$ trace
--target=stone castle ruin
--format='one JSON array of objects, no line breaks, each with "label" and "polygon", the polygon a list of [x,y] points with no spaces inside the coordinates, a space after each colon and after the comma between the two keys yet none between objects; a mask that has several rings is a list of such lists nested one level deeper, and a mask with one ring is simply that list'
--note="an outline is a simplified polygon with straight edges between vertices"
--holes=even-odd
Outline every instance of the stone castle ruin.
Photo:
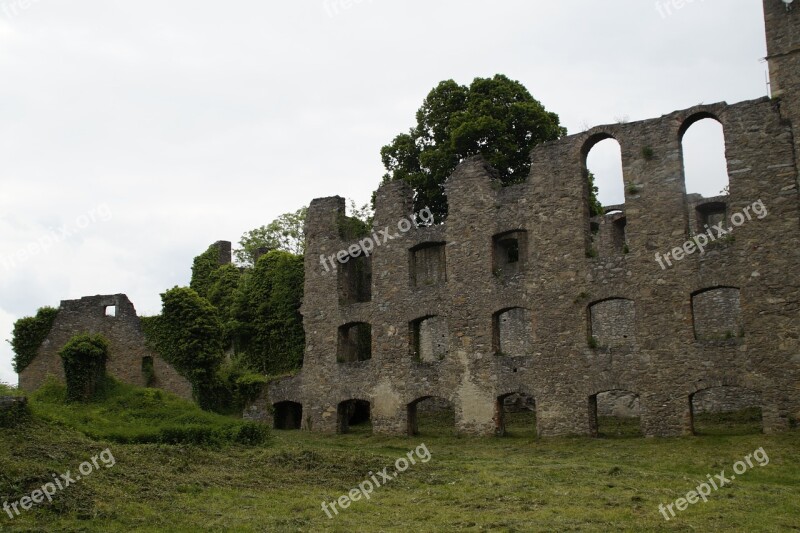
[{"label": "stone castle ruin", "polygon": [[[797,156],[800,152],[800,8],[788,9],[782,0],[764,0],[773,97],[732,104],[702,105],[641,122],[602,126],[537,147],[531,152],[532,167],[527,183],[501,188],[493,170],[479,156],[463,162],[445,184],[450,213],[444,224],[416,227],[381,246],[328,272],[319,261],[359,244],[340,238],[339,222],[345,215],[345,201],[338,197],[318,199],[311,203],[306,224],[305,297],[302,308],[307,342],[303,369],[298,375],[275,382],[247,416],[272,420],[276,427],[343,433],[355,417],[369,417],[376,434],[414,434],[419,403],[432,397],[453,405],[457,430],[478,436],[503,432],[506,397],[533,398],[538,435],[597,435],[597,416],[620,410],[639,414],[642,434],[650,437],[692,434],[694,414],[716,406],[725,409],[760,406],[765,433],[787,430],[800,418],[800,209]],[[689,126],[709,117],[724,127],[729,181],[729,193],[711,199],[686,194],[681,140]],[[622,145],[625,204],[605,208],[603,216],[589,217],[586,158],[593,145],[610,137]],[[413,212],[413,193],[401,182],[382,185],[377,194],[374,229],[393,228]],[[722,223],[736,228],[728,235],[708,231]]]},{"label": "stone castle ruin", "polygon": [[[302,309],[306,339],[304,365],[298,375],[273,382],[244,415],[279,427],[343,433],[354,420],[370,420],[376,434],[415,434],[418,411],[431,400],[453,406],[457,431],[479,435],[503,434],[508,406],[535,410],[538,435],[597,435],[599,415],[638,415],[643,436],[691,435],[694,413],[759,407],[765,433],[792,428],[800,417],[800,199],[797,158],[800,153],[800,6],[789,9],[782,0],[764,0],[772,97],[732,104],[701,105],[650,120],[602,126],[534,148],[527,182],[502,188],[494,171],[479,156],[463,162],[445,184],[450,216],[440,225],[414,225],[399,233],[394,230],[413,214],[413,192],[401,181],[383,185],[376,194],[375,233],[387,228],[398,236],[349,261],[320,261],[361,247],[359,242],[342,239],[339,225],[345,216],[345,199],[336,197],[313,200],[306,219],[305,294]],[[147,350],[132,304],[122,295],[63,302],[56,323],[37,357],[19,378],[23,389],[38,388],[47,374],[64,375],[56,352],[75,332],[101,332],[113,342],[109,373],[129,383],[143,384],[142,364],[153,363],[158,385],[188,397],[190,385],[162,360]],[[723,125],[729,178],[728,193],[711,199],[685,193],[682,136],[697,121],[711,118]],[[593,146],[610,137],[620,142],[625,186],[625,204],[605,207],[602,216],[590,217],[586,159]],[[230,247],[220,244],[221,259],[230,260]],[[116,317],[104,316],[107,306],[116,306]]]},{"label": "stone castle ruin", "polygon": [[192,388],[190,382],[184,378],[168,363],[148,348],[142,330],[140,320],[133,305],[125,295],[89,296],[78,300],[62,301],[52,328],[40,347],[36,357],[19,375],[19,385],[22,390],[33,391],[42,386],[50,375],[64,382],[64,368],[59,352],[73,336],[80,333],[101,334],[109,341],[109,355],[106,368],[107,374],[122,382],[136,386],[161,388],[186,399],[192,399]]}]

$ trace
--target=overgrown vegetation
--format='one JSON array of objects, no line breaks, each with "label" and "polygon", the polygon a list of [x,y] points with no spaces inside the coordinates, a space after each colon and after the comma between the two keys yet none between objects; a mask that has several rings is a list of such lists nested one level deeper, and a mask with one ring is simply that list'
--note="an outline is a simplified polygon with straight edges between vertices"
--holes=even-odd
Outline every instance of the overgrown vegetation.
[{"label": "overgrown vegetation", "polygon": [[29,397],[33,414],[41,420],[74,429],[94,439],[125,443],[143,443],[221,445],[226,443],[263,444],[270,433],[266,426],[203,411],[197,406],[158,389],[144,389],[120,383],[110,378],[106,378],[101,394],[89,403],[76,404],[69,401],[67,387],[52,379]]},{"label": "overgrown vegetation", "polygon": [[244,275],[237,294],[233,318],[238,326],[235,334],[236,345],[248,367],[263,374],[279,374],[301,368],[305,341],[302,320],[299,309],[302,302],[304,279],[304,258],[280,251],[273,251],[259,259],[254,268]]},{"label": "overgrown vegetation", "polygon": [[89,401],[97,396],[105,382],[105,374],[109,348],[108,341],[101,335],[80,334],[71,338],[59,353],[62,360],[65,376],[67,395],[67,400],[74,402],[78,401],[83,402]]},{"label": "overgrown vegetation", "polygon": [[162,315],[143,320],[143,328],[154,349],[181,374],[192,382],[195,397],[202,407],[212,408],[214,404],[202,392],[213,386],[214,376],[223,360],[223,329],[216,309],[204,298],[191,288],[176,287],[162,294]]},{"label": "overgrown vegetation", "polygon": [[[162,315],[142,318],[143,329],[150,345],[192,383],[195,397],[202,407],[225,413],[239,412],[260,393],[268,375],[276,375],[297,370],[302,364],[305,340],[299,308],[302,302],[304,282],[304,258],[281,250],[273,250],[260,257],[253,267],[240,269],[230,264],[218,265],[218,247],[212,246],[195,260],[191,285],[205,291],[205,297],[192,288],[173,288],[162,295]],[[215,268],[209,268],[213,259]]]},{"label": "overgrown vegetation", "polygon": [[212,245],[202,254],[194,258],[192,268],[192,275],[189,287],[202,297],[207,299],[213,281],[212,276],[219,267],[219,250],[217,246]]},{"label": "overgrown vegetation", "polygon": [[24,317],[15,322],[10,343],[14,352],[13,366],[16,373],[20,373],[29,365],[36,356],[38,350],[50,331],[59,311],[52,307],[41,307],[34,317]]}]

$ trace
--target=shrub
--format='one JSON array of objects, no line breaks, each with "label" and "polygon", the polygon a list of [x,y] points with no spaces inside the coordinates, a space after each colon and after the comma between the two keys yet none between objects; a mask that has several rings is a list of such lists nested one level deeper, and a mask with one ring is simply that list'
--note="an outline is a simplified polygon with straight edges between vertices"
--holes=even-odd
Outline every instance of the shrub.
[{"label": "shrub", "polygon": [[26,398],[22,398],[18,399],[14,399],[12,402],[0,406],[0,428],[13,428],[24,423],[30,419],[30,413]]},{"label": "shrub", "polygon": [[62,349],[59,353],[63,363],[67,387],[67,401],[89,401],[96,398],[97,394],[104,382],[106,361],[108,357],[108,343],[104,337],[100,335],[79,334],[73,337]]},{"label": "shrub", "polygon": [[258,445],[266,443],[271,433],[267,425],[249,422],[241,426],[235,439],[237,443],[245,445]]}]

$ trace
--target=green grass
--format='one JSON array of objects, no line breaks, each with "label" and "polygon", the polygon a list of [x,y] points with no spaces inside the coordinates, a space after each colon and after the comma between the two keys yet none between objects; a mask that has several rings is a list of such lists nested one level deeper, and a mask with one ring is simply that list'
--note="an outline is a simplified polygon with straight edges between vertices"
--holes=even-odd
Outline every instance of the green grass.
[{"label": "green grass", "polygon": [[212,444],[217,445],[234,441],[247,444],[263,442],[268,433],[263,426],[204,411],[193,404],[157,389],[138,388],[108,379],[100,400],[87,404],[66,402],[66,386],[51,380],[29,397],[32,413],[43,421],[75,429],[91,438],[122,443]]},{"label": "green grass", "polygon": [[[127,444],[86,436],[91,422],[83,423],[81,431],[43,416],[34,394],[33,407],[41,415],[26,426],[0,432],[0,501],[15,501],[51,479],[50,473],[76,472],[79,464],[109,447],[117,464],[96,472],[58,494],[52,504],[43,504],[12,520],[0,514],[0,531],[307,531],[364,532],[505,531],[793,531],[800,525],[800,432],[777,435],[714,435],[677,439],[610,438],[535,439],[532,413],[514,413],[507,418],[508,436],[500,439],[453,436],[448,413],[420,415],[418,436],[398,438],[371,435],[368,424],[353,426],[351,434],[334,436],[295,431],[274,431],[269,446],[247,447],[234,444],[223,448],[191,445]],[[762,446],[770,458],[767,466],[750,469],[727,486],[668,522],[658,513],[658,505],[671,503],[723,468],[729,475],[733,464]],[[359,500],[330,520],[321,509],[322,501],[332,502],[377,472],[423,443],[432,454],[429,463],[419,463],[375,491],[369,501]],[[619,421],[619,429],[631,428],[630,421]],[[93,412],[91,419],[98,422],[102,415]]]}]

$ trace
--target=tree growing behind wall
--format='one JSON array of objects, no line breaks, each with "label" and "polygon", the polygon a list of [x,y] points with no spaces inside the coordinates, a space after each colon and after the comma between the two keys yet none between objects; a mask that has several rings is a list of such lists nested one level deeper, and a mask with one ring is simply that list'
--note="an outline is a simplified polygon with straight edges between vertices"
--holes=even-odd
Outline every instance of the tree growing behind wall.
[{"label": "tree growing behind wall", "polygon": [[67,400],[86,402],[95,399],[104,383],[109,346],[108,341],[101,335],[80,334],[71,338],[61,350],[59,354],[62,360],[67,388]]},{"label": "tree growing behind wall", "polygon": [[283,214],[267,225],[246,232],[239,241],[239,247],[234,253],[237,261],[245,267],[253,267],[260,250],[280,250],[297,255],[303,255],[305,247],[304,225],[308,207],[304,207],[294,212]]},{"label": "tree growing behind wall", "polygon": [[24,317],[15,322],[10,343],[14,352],[13,364],[15,372],[20,373],[31,363],[36,356],[39,348],[49,333],[59,311],[52,307],[41,307],[34,317]]},{"label": "tree growing behind wall", "polygon": [[240,326],[237,332],[237,346],[250,368],[264,374],[275,375],[301,368],[305,341],[302,320],[299,309],[302,302],[304,283],[304,257],[275,250],[260,258],[253,269],[245,274],[238,292],[234,311],[235,321]]},{"label": "tree growing behind wall", "polygon": [[588,205],[589,207],[590,217],[594,217],[603,214],[603,207],[598,198],[599,189],[596,184],[595,177],[591,171],[587,171],[587,177],[589,190]]},{"label": "tree growing behind wall", "polygon": [[447,214],[447,204],[443,189],[444,183],[459,163],[470,156],[481,154],[500,174],[502,182],[507,185],[525,181],[530,169],[529,152],[537,144],[558,139],[566,134],[566,129],[561,126],[558,115],[546,110],[521,83],[499,74],[491,78],[476,78],[470,86],[459,85],[453,80],[443,81],[429,93],[416,115],[417,124],[407,133],[398,135],[392,142],[381,149],[381,159],[387,171],[383,181],[404,180],[416,191],[416,209],[430,208],[437,220],[442,220]]}]

